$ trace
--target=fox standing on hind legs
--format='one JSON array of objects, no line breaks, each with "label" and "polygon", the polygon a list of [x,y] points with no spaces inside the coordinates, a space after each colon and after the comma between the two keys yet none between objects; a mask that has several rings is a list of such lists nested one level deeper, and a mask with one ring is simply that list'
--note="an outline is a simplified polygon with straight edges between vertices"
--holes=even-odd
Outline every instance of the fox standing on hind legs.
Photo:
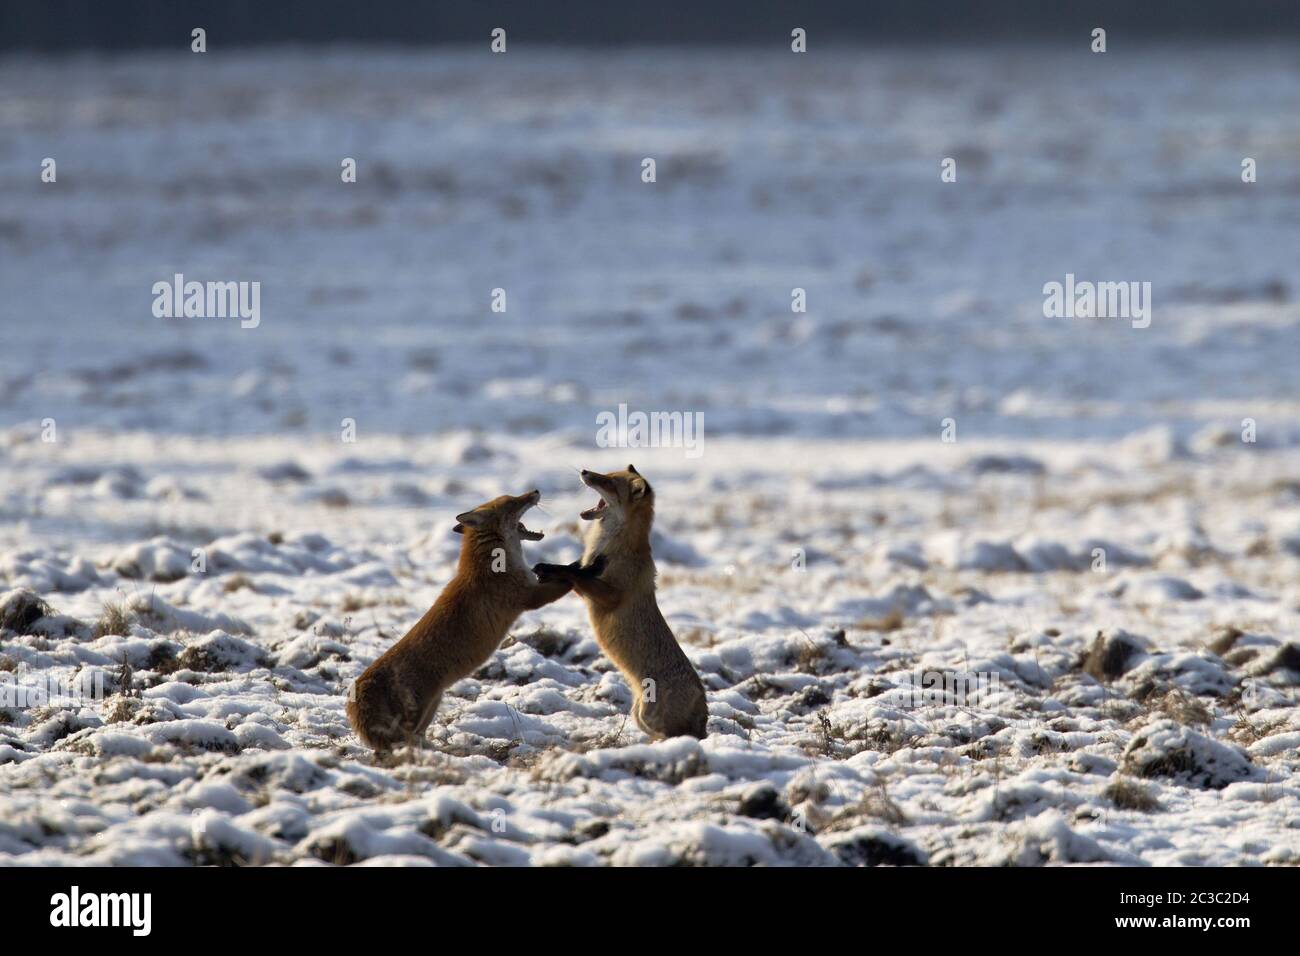
[{"label": "fox standing on hind legs", "polygon": [[547,605],[567,593],[570,585],[561,581],[539,582],[524,560],[521,539],[541,540],[544,534],[527,530],[519,519],[541,499],[539,490],[520,496],[502,496],[458,516],[455,530],[463,535],[457,573],[434,604],[406,635],[368,667],[350,688],[346,709],[350,724],[363,742],[378,752],[421,741],[447,687],[477,670],[498,647],[521,612]]},{"label": "fox standing on hind legs", "polygon": [[639,727],[653,738],[687,735],[705,738],[708,713],[704,685],[659,610],[655,596],[655,567],[651,553],[650,534],[654,513],[654,491],[631,464],[626,471],[603,474],[582,470],[581,479],[601,496],[597,505],[579,515],[592,524],[585,536],[582,561],[566,566],[539,563],[534,569],[542,582],[559,581],[571,585],[586,601],[597,642],[623,673],[634,694],[632,714]]}]

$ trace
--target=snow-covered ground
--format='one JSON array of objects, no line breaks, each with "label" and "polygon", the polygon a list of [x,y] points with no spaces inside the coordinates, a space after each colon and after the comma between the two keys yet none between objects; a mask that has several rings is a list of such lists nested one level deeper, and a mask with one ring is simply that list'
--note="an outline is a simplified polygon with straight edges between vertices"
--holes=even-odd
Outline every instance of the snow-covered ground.
[{"label": "snow-covered ground", "polygon": [[[1300,220],[1300,69],[1291,49],[933,51],[527,53],[260,53],[0,61],[0,650],[0,679],[52,679],[104,695],[72,707],[0,706],[0,863],[308,862],[825,864],[1300,863],[1300,324],[1294,251]],[[430,605],[454,567],[453,515],[498,494],[543,489],[531,560],[572,560],[585,492],[574,468],[618,469],[631,460],[657,487],[660,606],[710,689],[710,737],[649,743],[626,716],[631,693],[597,647],[575,596],[524,616],[493,660],[446,695],[423,752],[378,761],[350,735],[343,708],[346,685]],[[262,282],[261,321],[154,318],[152,285],[180,271],[190,279]],[[1065,278],[1153,283],[1153,322],[1043,318],[1043,287]],[[618,407],[704,413],[704,450],[596,447],[596,415]],[[933,674],[973,676],[980,694],[918,693]],[[357,159],[358,183],[339,182],[342,157]],[[958,182],[938,181],[943,157],[957,158]],[[45,156],[58,160],[58,183],[38,181]],[[1258,161],[1259,183],[1240,182],[1245,156]],[[642,158],[657,159],[657,183],[640,182]],[[794,287],[807,290],[808,312],[790,312]],[[492,289],[507,290],[507,312],[490,311]]]}]

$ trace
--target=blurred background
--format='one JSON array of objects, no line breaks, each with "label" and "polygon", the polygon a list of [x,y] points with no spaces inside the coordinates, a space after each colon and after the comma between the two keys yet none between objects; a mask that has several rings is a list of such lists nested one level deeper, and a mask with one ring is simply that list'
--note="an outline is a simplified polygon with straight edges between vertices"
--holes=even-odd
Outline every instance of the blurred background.
[{"label": "blurred background", "polygon": [[1212,38],[1294,35],[1300,24],[1300,9],[1288,0],[1146,0],[1138,4],[1127,0],[982,0],[968,4],[945,0],[715,0],[704,4],[670,0],[656,4],[651,17],[643,7],[590,0],[540,3],[518,0],[353,3],[341,0],[188,0],[184,4],[168,0],[46,0],[38,5],[8,1],[0,7],[0,48],[167,48],[196,24],[218,29],[228,45],[263,45],[289,42],[478,43],[494,26],[506,26],[529,43],[632,44],[768,44],[774,32],[794,23],[821,35],[818,42],[1058,38],[1102,24],[1131,38],[1207,37]]},{"label": "blurred background", "polygon": [[[1263,0],[1231,3],[725,3],[617,7],[601,4],[91,3],[0,5],[0,427],[30,428],[46,416],[81,427],[211,435],[336,431],[345,416],[369,433],[420,434],[471,429],[592,443],[597,412],[616,408],[703,411],[708,434],[930,438],[953,415],[967,437],[1109,439],[1160,424],[1180,434],[1253,415],[1293,427],[1299,416],[1296,242],[1300,221],[1300,6]],[[1081,280],[1152,282],[1153,323],[1043,318],[1043,287],[1070,272]],[[196,280],[261,282],[261,325],[243,330],[235,319],[155,319],[152,286],[179,273]],[[207,29],[207,53],[190,53],[190,29]],[[489,32],[506,28],[507,54],[490,53]],[[808,30],[808,53],[790,52],[792,28]],[[1090,52],[1093,27],[1107,29],[1107,53]],[[57,184],[40,182],[43,158],[57,160]],[[806,289],[807,313],[791,313],[791,289]],[[1242,158],[1257,161],[1258,183],[1241,182]],[[357,183],[339,181],[344,157],[356,159]],[[943,159],[956,159],[957,182],[940,182]],[[640,180],[645,157],[657,161],[657,183]],[[494,288],[506,290],[506,313],[490,310]]]}]

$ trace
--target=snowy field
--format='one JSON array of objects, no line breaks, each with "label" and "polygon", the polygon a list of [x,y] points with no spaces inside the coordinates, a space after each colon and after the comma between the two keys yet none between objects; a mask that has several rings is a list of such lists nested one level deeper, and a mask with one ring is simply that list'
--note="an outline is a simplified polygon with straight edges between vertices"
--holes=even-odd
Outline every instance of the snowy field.
[{"label": "snowy field", "polygon": [[[812,56],[719,51],[326,53],[0,60],[0,690],[43,679],[87,692],[75,706],[0,705],[0,863],[9,864],[1274,864],[1300,864],[1300,281],[1294,259],[1300,220],[1300,62],[1287,47],[1126,50],[838,51]],[[597,646],[576,596],[524,615],[490,663],[446,694],[423,751],[378,760],[351,735],[343,710],[347,685],[432,604],[455,567],[454,515],[499,494],[542,489],[532,561],[576,558],[579,510],[593,504],[575,469],[617,470],[631,461],[656,486],[659,604],[709,690],[709,737],[649,743],[627,716],[632,694]],[[261,282],[261,320],[155,318],[151,286],[173,277]],[[1152,283],[1152,320],[1044,318],[1042,288],[1066,277]],[[618,407],[704,414],[704,451],[597,448],[596,415]],[[917,692],[931,674],[979,677],[979,694]],[[357,159],[358,183],[340,183],[342,158]],[[57,159],[57,183],[39,182],[42,158]],[[1258,161],[1259,182],[1241,182],[1242,157]],[[957,159],[957,182],[939,182],[942,158]],[[642,158],[657,159],[657,183],[641,182]],[[793,288],[807,290],[807,313],[791,313]],[[490,311],[492,289],[507,290],[507,312]]]}]

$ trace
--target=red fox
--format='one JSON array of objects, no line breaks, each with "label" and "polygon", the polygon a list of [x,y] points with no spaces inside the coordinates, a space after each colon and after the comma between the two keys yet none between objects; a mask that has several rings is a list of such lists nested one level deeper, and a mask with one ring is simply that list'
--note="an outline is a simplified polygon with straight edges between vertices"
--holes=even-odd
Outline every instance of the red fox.
[{"label": "red fox", "polygon": [[520,496],[502,496],[458,516],[455,531],[463,535],[457,572],[435,602],[409,632],[368,667],[351,686],[346,707],[349,721],[362,742],[378,752],[421,741],[446,688],[479,668],[498,647],[521,612],[550,604],[569,591],[568,583],[556,580],[540,582],[524,561],[521,540],[541,540],[545,535],[526,529],[519,519],[541,499],[539,490]]},{"label": "red fox", "polygon": [[597,642],[622,672],[635,694],[632,714],[639,727],[653,738],[687,735],[705,738],[708,713],[704,685],[659,610],[655,596],[655,571],[650,542],[655,500],[653,489],[631,464],[626,471],[603,474],[582,470],[581,479],[601,496],[596,506],[580,513],[581,518],[592,523],[585,537],[583,559],[570,565],[538,564],[534,569],[543,584],[556,581],[570,585],[586,602]]}]

